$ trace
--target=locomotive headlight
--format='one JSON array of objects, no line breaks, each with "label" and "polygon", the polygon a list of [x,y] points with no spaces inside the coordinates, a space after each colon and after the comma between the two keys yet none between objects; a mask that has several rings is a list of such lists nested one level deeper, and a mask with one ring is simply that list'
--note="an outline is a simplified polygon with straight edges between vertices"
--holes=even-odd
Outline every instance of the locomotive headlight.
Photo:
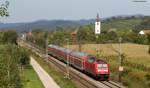
[{"label": "locomotive headlight", "polygon": [[108,70],[103,70],[104,72],[108,72]]},{"label": "locomotive headlight", "polygon": [[100,72],[104,70],[98,69],[98,72]]},{"label": "locomotive headlight", "polygon": [[108,72],[108,70],[106,69],[98,69],[98,72]]}]

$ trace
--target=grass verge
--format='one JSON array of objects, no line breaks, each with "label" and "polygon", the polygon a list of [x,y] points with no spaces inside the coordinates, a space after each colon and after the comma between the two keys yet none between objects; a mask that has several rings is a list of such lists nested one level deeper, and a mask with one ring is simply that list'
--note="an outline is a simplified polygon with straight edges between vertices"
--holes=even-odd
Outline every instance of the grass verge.
[{"label": "grass verge", "polygon": [[38,56],[34,54],[32,55],[35,59],[42,67],[56,82],[60,87],[61,88],[76,88],[75,84],[70,80],[64,79],[64,74],[61,72],[57,70],[53,67],[48,64],[48,63],[43,60],[43,58],[41,58]]},{"label": "grass verge", "polygon": [[33,66],[26,66],[28,67],[24,67],[21,72],[21,77],[23,84],[23,88],[44,88],[44,87],[38,76],[32,67]]}]

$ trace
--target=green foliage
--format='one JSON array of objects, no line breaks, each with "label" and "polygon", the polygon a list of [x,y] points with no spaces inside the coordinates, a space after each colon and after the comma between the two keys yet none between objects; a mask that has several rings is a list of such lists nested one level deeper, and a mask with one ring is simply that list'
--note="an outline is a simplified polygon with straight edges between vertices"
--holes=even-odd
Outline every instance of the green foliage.
[{"label": "green foliage", "polygon": [[9,16],[8,8],[9,2],[7,1],[4,2],[6,3],[1,3],[0,6],[0,17]]},{"label": "green foliage", "polygon": [[0,59],[0,69],[1,67],[0,71],[0,75],[1,75],[0,79],[1,83],[0,81],[0,87],[3,88],[21,88],[22,86],[20,79],[18,65],[19,60],[17,59],[19,58],[17,54],[16,55],[17,51],[17,47],[14,45],[0,45],[0,52],[1,50]]},{"label": "green foliage", "polygon": [[108,21],[105,22],[105,20],[102,24],[102,29],[105,30],[111,30],[112,29],[117,30],[126,31],[126,32],[131,30],[135,28],[135,26],[140,24],[142,22],[142,18],[131,18],[129,19],[115,19]]},{"label": "green foliage", "polygon": [[19,48],[19,53],[18,53],[20,56],[19,60],[21,61],[19,63],[22,65],[29,65],[30,64],[30,60],[29,53],[24,49],[20,47],[19,46],[20,50]]},{"label": "green foliage", "polygon": [[1,32],[0,33],[0,43],[4,42],[3,41],[3,34],[5,33]]},{"label": "green foliage", "polygon": [[46,38],[47,34],[46,36],[45,32],[33,32],[33,37],[34,43],[42,47],[43,48],[45,48]]},{"label": "green foliage", "polygon": [[78,42],[82,42],[83,43],[95,41],[96,37],[95,39],[94,31],[93,27],[90,25],[86,25],[88,26],[79,27],[79,29],[77,33],[77,38]]},{"label": "green foliage", "polygon": [[124,41],[126,41],[139,44],[148,44],[148,40],[146,35],[142,35],[135,33],[132,32],[129,34],[125,37],[124,36]]},{"label": "green foliage", "polygon": [[[135,62],[136,63],[131,62],[127,60],[125,60],[123,64],[124,70],[122,76],[122,83],[129,88],[134,88],[135,85],[139,87],[137,88],[144,88],[142,87],[147,88],[149,88],[149,82],[150,84],[149,78],[150,80],[150,75],[148,74],[149,72],[149,67],[147,67],[147,66],[143,64],[139,64]],[[108,56],[107,59],[104,59],[110,64],[110,68],[112,73],[111,74],[111,78],[112,80],[116,80],[117,82],[118,78],[118,69],[119,65],[118,63],[117,56]],[[132,59],[134,59],[133,57]]]},{"label": "green foliage", "polygon": [[12,44],[5,45],[7,44],[3,45],[0,45],[0,76],[1,74],[0,81],[0,88],[20,88],[22,87],[22,83],[20,77],[19,73],[20,74],[19,68],[23,65],[28,65],[29,63],[29,57],[27,53],[23,48],[18,48],[16,45]]},{"label": "green foliage", "polygon": [[16,31],[10,30],[5,32],[4,33],[2,39],[3,43],[12,43],[17,44],[17,39],[18,35]]},{"label": "green foliage", "polygon": [[48,34],[50,35],[49,38],[50,38],[49,41],[51,43],[59,45],[66,44],[67,44],[66,38],[67,39],[68,39],[71,44],[72,40],[71,33],[69,30],[62,30],[60,31],[56,31],[52,33]]},{"label": "green foliage", "polygon": [[143,21],[141,23],[135,27],[135,30],[141,30],[150,29],[150,17],[149,16],[145,16],[147,17],[144,17]]}]

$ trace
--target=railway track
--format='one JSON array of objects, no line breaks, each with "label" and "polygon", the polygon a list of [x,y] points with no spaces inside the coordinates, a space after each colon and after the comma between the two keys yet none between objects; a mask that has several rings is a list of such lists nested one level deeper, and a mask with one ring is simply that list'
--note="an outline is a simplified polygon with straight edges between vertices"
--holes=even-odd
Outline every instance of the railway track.
[{"label": "railway track", "polygon": [[123,88],[121,86],[111,81],[102,81],[100,82],[106,85],[110,88]]},{"label": "railway track", "polygon": [[[69,67],[70,75],[71,79],[75,84],[76,82],[77,87],[84,88],[126,88],[114,82],[110,81],[97,81],[94,79],[90,77],[75,69],[71,67]],[[56,58],[52,56],[48,56],[48,59],[43,59],[48,63],[60,71],[65,74],[66,70],[66,64],[63,63],[57,59],[54,59]],[[32,52],[36,53],[38,55],[42,58],[47,58],[43,49],[39,49],[36,45],[36,47],[34,46],[33,48],[33,44],[31,44],[23,42],[21,45],[22,46],[23,46],[27,48],[32,50]]]}]

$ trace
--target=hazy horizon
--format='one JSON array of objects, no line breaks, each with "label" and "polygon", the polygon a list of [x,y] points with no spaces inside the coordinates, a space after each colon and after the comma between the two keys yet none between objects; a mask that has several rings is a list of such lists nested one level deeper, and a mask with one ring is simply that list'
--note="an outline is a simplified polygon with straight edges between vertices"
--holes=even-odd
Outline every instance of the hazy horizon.
[{"label": "hazy horizon", "polygon": [[[0,23],[30,23],[40,21],[75,21],[88,20],[94,20],[95,19],[96,21],[96,16],[95,18],[91,18],[85,19],[87,18],[81,19],[39,19],[31,21],[27,21],[23,22],[25,21],[19,22],[3,22],[1,21]],[[149,15],[137,14],[133,14],[129,15],[117,15],[103,18],[100,19],[105,19],[113,17],[126,16],[134,16],[138,15],[147,16]]]},{"label": "hazy horizon", "polygon": [[147,0],[147,2],[133,2],[133,0],[100,0],[88,0],[90,1],[84,0],[62,0],[64,1],[56,0],[23,0],[9,0],[10,2],[9,10],[10,14],[10,16],[8,17],[1,18],[1,22],[4,23],[10,23],[27,22],[31,22],[39,20],[76,20],[87,19],[91,19],[95,18],[97,13],[101,14],[100,15],[100,18],[105,18],[114,16],[125,15],[134,15],[139,14],[146,15],[150,15],[150,9],[149,11],[150,5],[150,0]]}]

